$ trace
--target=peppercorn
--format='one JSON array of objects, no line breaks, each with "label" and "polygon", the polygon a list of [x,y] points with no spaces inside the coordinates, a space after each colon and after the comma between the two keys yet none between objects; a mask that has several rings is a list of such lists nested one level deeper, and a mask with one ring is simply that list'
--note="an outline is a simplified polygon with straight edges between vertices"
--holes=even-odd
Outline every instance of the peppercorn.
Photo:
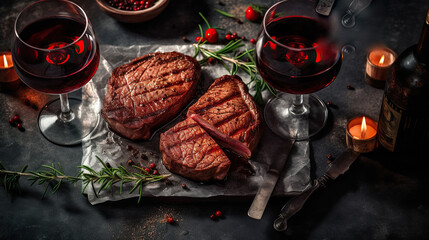
[{"label": "peppercorn", "polygon": [[184,182],[182,185],[183,190],[184,189],[188,188],[187,187],[187,186]]},{"label": "peppercorn", "polygon": [[190,42],[189,39],[188,40],[186,36],[183,36],[182,39],[184,42]]},{"label": "peppercorn", "polygon": [[153,173],[153,175],[159,175],[159,174],[158,170],[154,170]]},{"label": "peppercorn", "polygon": [[346,88],[350,90],[354,90],[354,86],[353,88],[350,84],[347,84]]},{"label": "peppercorn", "polygon": [[16,126],[16,124],[14,120],[12,119],[14,118],[10,118],[9,121],[10,125],[14,127]]},{"label": "peppercorn", "polygon": [[131,166],[132,165],[134,164],[132,160],[130,158],[127,162],[127,164]]},{"label": "peppercorn", "polygon": [[334,158],[331,154],[327,154],[327,159],[332,161]]},{"label": "peppercorn", "polygon": [[215,220],[216,218],[214,214],[211,214],[210,217],[210,219]]},{"label": "peppercorn", "polygon": [[148,168],[144,168],[144,172],[145,171],[148,173],[150,173],[150,169]]},{"label": "peppercorn", "polygon": [[222,212],[220,211],[216,211],[215,214],[216,217],[221,217],[222,216]]},{"label": "peppercorn", "polygon": [[151,163],[149,167],[151,169],[152,169],[156,168],[156,164],[155,163]]},{"label": "peppercorn", "polygon": [[18,115],[16,115],[13,117],[13,121],[18,122],[20,120]]},{"label": "peppercorn", "polygon": [[30,106],[31,103],[29,99],[25,99],[24,103],[25,103],[26,106]]}]

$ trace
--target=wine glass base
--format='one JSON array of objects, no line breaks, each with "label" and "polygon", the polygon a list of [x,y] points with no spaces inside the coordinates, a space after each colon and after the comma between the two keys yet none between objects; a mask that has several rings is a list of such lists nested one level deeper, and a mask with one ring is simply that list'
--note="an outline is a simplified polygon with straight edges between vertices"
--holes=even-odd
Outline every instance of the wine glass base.
[{"label": "wine glass base", "polygon": [[68,146],[80,144],[82,140],[94,131],[98,124],[100,118],[99,113],[87,109],[82,106],[82,101],[77,98],[69,98],[69,103],[71,111],[74,113],[74,118],[70,121],[64,121],[59,117],[61,113],[61,108],[60,99],[56,99],[49,102],[43,107],[39,114],[38,122],[40,131],[45,138],[53,143],[60,145]]},{"label": "wine glass base", "polygon": [[314,95],[308,95],[308,102],[304,101],[305,108],[307,109],[306,113],[300,115],[294,114],[288,110],[295,98],[295,95],[283,93],[278,93],[276,97],[271,98],[266,105],[264,111],[264,115],[265,121],[269,128],[277,135],[286,139],[303,140],[307,140],[316,134],[325,126],[328,115],[328,111],[323,101]]}]

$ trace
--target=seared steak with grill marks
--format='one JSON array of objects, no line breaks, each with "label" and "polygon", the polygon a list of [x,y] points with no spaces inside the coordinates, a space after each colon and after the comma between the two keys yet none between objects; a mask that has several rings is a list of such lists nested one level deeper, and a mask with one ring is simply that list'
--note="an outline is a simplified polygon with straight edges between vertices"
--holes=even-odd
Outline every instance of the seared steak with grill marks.
[{"label": "seared steak with grill marks", "polygon": [[248,91],[247,87],[238,76],[225,75],[215,80],[206,93],[194,104],[188,110],[187,116],[191,118],[200,124],[219,144],[232,150],[246,158],[250,158],[252,153],[256,148],[263,131],[262,118],[258,108]]},{"label": "seared steak with grill marks", "polygon": [[153,53],[134,59],[130,63],[120,66],[114,70],[111,77],[108,82],[108,90],[104,102],[104,107],[102,111],[102,115],[109,125],[111,129],[125,137],[135,140],[148,139],[153,129],[157,128],[166,123],[177,115],[182,108],[191,100],[195,93],[200,77],[201,68],[198,62],[194,58],[175,52],[170,52],[166,53]]},{"label": "seared steak with grill marks", "polygon": [[225,178],[228,172],[230,165],[230,161],[226,156],[220,147],[199,124],[190,118],[188,118],[160,135],[160,148],[163,158],[163,164],[171,171],[190,179],[198,181],[221,180]]}]

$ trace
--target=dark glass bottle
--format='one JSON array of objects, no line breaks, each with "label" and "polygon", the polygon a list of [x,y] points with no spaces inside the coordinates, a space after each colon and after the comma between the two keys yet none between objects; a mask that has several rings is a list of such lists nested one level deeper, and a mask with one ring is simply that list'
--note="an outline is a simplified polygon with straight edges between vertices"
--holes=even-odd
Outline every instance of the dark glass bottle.
[{"label": "dark glass bottle", "polygon": [[398,153],[406,153],[418,159],[425,158],[425,155],[429,163],[429,10],[428,10],[419,43],[407,49],[399,55],[392,68],[392,76],[387,82],[381,108],[378,129],[378,139],[381,146],[391,152]]}]

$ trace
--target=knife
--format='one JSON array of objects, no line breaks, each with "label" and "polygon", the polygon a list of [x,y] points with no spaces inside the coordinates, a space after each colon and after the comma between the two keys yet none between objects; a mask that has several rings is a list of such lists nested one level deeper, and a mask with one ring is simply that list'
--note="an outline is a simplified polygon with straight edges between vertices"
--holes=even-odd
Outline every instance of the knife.
[{"label": "knife", "polygon": [[329,16],[332,8],[335,1],[336,0],[319,0],[319,1],[316,7],[316,12],[320,14],[325,16]]},{"label": "knife", "polygon": [[248,211],[248,216],[255,219],[261,219],[269,199],[277,182],[278,179],[282,172],[290,152],[294,144],[295,140],[291,140],[290,144],[285,149],[286,153],[286,157],[272,162],[274,163],[270,167],[262,184],[258,190],[252,203]]},{"label": "knife", "polygon": [[287,220],[300,210],[303,206],[312,193],[321,186],[325,186],[326,182],[329,180],[335,180],[339,176],[345,173],[349,168],[354,161],[359,157],[360,153],[355,152],[351,149],[347,149],[335,160],[331,163],[329,168],[325,174],[321,177],[315,180],[313,186],[299,195],[289,200],[282,208],[278,217],[274,222],[274,228],[278,231],[285,231],[287,228]]}]

